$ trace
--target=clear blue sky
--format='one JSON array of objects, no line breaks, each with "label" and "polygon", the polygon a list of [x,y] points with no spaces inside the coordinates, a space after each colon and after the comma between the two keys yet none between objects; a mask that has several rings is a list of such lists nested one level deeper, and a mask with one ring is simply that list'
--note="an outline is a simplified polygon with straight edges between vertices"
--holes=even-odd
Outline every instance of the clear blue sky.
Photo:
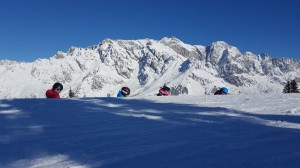
[{"label": "clear blue sky", "polygon": [[300,1],[296,0],[177,0],[98,0],[0,0],[0,60],[7,59],[19,61],[31,62],[39,58],[49,58],[59,51],[66,52],[71,46],[80,47],[85,47],[99,44],[104,38],[131,40],[148,38],[159,40],[164,37],[176,37],[186,43],[194,45],[209,45],[213,42],[221,40],[239,48],[241,52],[250,51],[256,54],[266,53],[275,58],[288,57],[300,60]]}]

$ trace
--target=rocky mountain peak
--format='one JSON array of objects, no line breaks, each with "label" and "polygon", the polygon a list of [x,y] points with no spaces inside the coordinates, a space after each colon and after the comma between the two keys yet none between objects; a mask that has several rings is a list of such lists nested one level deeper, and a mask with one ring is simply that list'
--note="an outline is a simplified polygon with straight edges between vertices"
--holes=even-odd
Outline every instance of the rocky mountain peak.
[{"label": "rocky mountain peak", "polygon": [[300,77],[300,62],[296,60],[283,58],[279,59],[275,59],[266,54],[256,55],[250,52],[242,54],[237,47],[231,46],[223,41],[213,42],[210,46],[193,45],[187,44],[174,37],[170,38],[163,38],[159,41],[151,39],[131,40],[119,40],[105,39],[99,45],[95,45],[85,48],[71,47],[66,53],[59,51],[56,55],[49,59],[41,59],[31,63],[22,64],[12,61],[0,61],[1,85],[0,90],[2,98],[11,98],[44,97],[45,90],[52,87],[52,83],[59,82],[64,83],[64,88],[68,88],[62,92],[62,97],[67,97],[69,88],[79,97],[95,97],[100,96],[115,95],[122,86],[126,86],[130,87],[134,96],[147,96],[156,94],[159,88],[166,83],[172,89],[171,93],[177,95],[186,94],[191,95],[212,94],[216,88],[225,86],[229,88],[231,94],[254,93],[281,93],[284,85],[285,81]]}]

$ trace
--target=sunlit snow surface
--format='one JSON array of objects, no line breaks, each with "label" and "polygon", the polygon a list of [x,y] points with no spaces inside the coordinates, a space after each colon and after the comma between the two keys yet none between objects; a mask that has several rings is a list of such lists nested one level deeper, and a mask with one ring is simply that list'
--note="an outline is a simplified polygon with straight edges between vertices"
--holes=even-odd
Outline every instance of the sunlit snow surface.
[{"label": "sunlit snow surface", "polygon": [[154,168],[209,167],[207,168],[231,167],[300,167],[300,94],[264,94],[258,95],[198,96],[181,96],[159,97],[154,96],[125,98],[95,98],[73,99],[0,99],[0,167],[9,168],[67,168],[121,167]]}]

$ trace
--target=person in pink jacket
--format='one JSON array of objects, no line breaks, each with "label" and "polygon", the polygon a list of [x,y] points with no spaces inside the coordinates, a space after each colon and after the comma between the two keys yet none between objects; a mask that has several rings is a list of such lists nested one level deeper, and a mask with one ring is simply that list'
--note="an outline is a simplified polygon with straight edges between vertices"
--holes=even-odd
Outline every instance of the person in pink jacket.
[{"label": "person in pink jacket", "polygon": [[63,86],[62,84],[57,82],[57,83],[54,84],[52,88],[52,89],[47,90],[45,95],[46,95],[47,98],[60,98],[60,97],[59,93],[63,90]]},{"label": "person in pink jacket", "polygon": [[161,88],[160,87],[159,94],[158,92],[157,96],[169,96],[170,95],[169,91],[170,93],[170,88],[165,85]]}]

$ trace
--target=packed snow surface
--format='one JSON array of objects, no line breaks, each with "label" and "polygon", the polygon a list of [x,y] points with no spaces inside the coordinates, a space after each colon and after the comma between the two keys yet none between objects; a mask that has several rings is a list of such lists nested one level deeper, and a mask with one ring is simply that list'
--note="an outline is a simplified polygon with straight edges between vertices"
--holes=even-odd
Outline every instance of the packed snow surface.
[{"label": "packed snow surface", "polygon": [[126,168],[189,168],[202,167],[215,168],[226,167],[230,168],[277,167],[300,168],[300,94],[260,94],[262,95],[192,96],[176,96],[164,97],[150,96],[146,97],[112,98],[48,99],[0,99],[0,167],[9,168],[94,168]]}]

